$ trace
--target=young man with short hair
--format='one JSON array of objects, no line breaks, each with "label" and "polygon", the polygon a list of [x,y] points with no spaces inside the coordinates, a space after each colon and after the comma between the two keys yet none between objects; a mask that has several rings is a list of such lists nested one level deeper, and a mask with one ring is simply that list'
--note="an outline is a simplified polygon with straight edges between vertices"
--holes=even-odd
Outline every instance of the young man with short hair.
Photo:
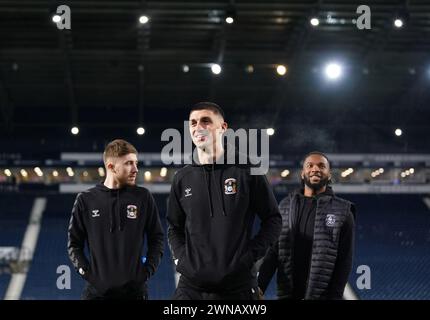
[{"label": "young man with short hair", "polygon": [[[164,235],[154,198],[146,188],[137,186],[136,181],[138,169],[137,151],[134,146],[124,140],[117,139],[109,143],[104,151],[103,158],[106,170],[106,178],[104,182],[78,195],[74,203],[68,231],[68,250],[69,256],[75,268],[83,278],[87,281],[87,285],[82,295],[82,299],[147,299],[147,290],[146,283],[150,276],[156,271],[163,253]],[[147,236],[147,254],[143,256],[144,236]],[[90,261],[84,253],[85,242],[89,246]]]},{"label": "young man with short hair", "polygon": [[[173,299],[184,300],[258,300],[256,261],[263,257],[268,247],[277,240],[281,227],[281,218],[276,201],[265,175],[251,175],[251,167],[247,164],[239,164],[236,158],[235,164],[230,164],[225,161],[232,149],[223,145],[223,135],[227,128],[223,110],[217,105],[210,102],[196,104],[191,110],[189,116],[189,128],[192,140],[197,149],[197,159],[177,172],[173,181],[169,201],[167,218],[169,223],[168,234],[169,245],[177,263],[176,270],[181,274],[178,286]],[[257,215],[261,221],[261,225],[256,236],[252,234],[254,221]]]}]

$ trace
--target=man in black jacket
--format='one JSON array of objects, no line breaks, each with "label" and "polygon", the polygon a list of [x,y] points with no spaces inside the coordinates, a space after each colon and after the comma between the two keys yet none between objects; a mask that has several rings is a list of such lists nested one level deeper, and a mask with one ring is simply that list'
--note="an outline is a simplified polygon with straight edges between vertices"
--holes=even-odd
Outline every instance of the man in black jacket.
[{"label": "man in black jacket", "polygon": [[[83,278],[87,281],[87,285],[82,295],[82,299],[147,299],[147,290],[146,283],[150,276],[154,274],[160,262],[163,251],[164,236],[155,202],[149,191],[145,188],[136,186],[135,182],[138,170],[137,150],[131,144],[123,140],[118,139],[109,143],[106,148],[103,157],[107,173],[105,182],[79,194],[74,204],[70,221],[68,233],[68,250],[69,256],[75,268]],[[90,262],[83,251],[86,241],[89,245]],[[143,256],[144,236],[147,238],[147,255]]]},{"label": "man in black jacket", "polygon": [[277,294],[279,299],[342,299],[343,293],[352,265],[354,241],[354,228],[355,206],[350,202],[335,196],[329,184],[331,179],[330,164],[327,157],[319,152],[312,152],[305,157],[301,174],[303,188],[288,195],[280,204],[280,210],[283,220],[283,225],[280,237],[277,243],[269,249],[261,266],[258,279],[261,290],[265,291],[275,271],[277,270]]},{"label": "man in black jacket", "polygon": [[[176,269],[181,275],[173,298],[180,300],[237,299],[246,300],[257,299],[258,295],[255,262],[263,257],[269,246],[277,240],[282,223],[277,204],[265,175],[250,175],[250,165],[226,164],[227,152],[233,152],[232,148],[224,150],[222,138],[227,126],[222,109],[214,103],[204,102],[194,105],[189,116],[189,129],[193,142],[197,149],[197,158],[192,165],[188,165],[177,172],[174,178],[169,199],[167,219],[169,245],[177,264]],[[256,213],[262,221],[259,232],[252,238],[253,225]]]}]

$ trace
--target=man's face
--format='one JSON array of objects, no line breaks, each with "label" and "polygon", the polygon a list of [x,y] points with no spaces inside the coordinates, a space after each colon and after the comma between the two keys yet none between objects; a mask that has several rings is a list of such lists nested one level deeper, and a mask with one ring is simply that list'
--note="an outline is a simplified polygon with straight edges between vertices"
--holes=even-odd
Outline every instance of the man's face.
[{"label": "man's face", "polygon": [[113,174],[116,180],[122,185],[135,185],[136,183],[137,171],[138,173],[137,164],[138,166],[137,154],[131,153],[124,156],[115,158],[108,159],[108,168]]},{"label": "man's face", "polygon": [[224,131],[227,127],[227,123],[224,122],[223,118],[219,115],[210,110],[196,110],[191,113],[189,119],[189,128],[193,143],[200,149],[206,149],[213,146],[215,144],[220,140]]},{"label": "man's face", "polygon": [[329,179],[331,179],[331,176],[329,164],[326,158],[318,154],[314,154],[306,158],[304,162],[302,171],[301,176],[304,181],[305,185],[313,190],[318,191],[320,190],[328,184]]}]

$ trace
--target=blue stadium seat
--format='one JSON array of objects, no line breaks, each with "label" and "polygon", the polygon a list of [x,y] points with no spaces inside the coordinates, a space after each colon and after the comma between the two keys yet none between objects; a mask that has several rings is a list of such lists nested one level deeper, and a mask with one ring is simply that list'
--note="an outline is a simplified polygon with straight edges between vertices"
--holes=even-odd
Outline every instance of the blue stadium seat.
[{"label": "blue stadium seat", "polygon": [[[350,277],[350,282],[361,299],[430,299],[430,251],[430,212],[423,202],[421,195],[341,195],[357,204],[356,235],[356,246],[353,270]],[[21,299],[79,299],[85,282],[73,270],[66,251],[68,222],[75,195],[49,195],[36,249]],[[20,246],[22,241],[35,196],[14,195],[0,196],[2,207],[0,215],[0,246]],[[160,266],[153,278],[149,282],[149,299],[170,299],[174,291],[174,268],[169,249],[166,242],[164,255]],[[358,290],[356,282],[359,276],[356,272],[358,265],[368,265],[371,270],[371,290]],[[56,268],[62,264],[71,267],[71,290],[58,290],[56,284],[59,275]],[[166,207],[167,195],[155,195],[164,229],[166,230]],[[2,274],[0,278],[0,297],[3,297],[10,279],[9,275]],[[275,276],[266,293],[266,299],[276,299]],[[257,219],[254,229],[256,231],[259,223]]]}]

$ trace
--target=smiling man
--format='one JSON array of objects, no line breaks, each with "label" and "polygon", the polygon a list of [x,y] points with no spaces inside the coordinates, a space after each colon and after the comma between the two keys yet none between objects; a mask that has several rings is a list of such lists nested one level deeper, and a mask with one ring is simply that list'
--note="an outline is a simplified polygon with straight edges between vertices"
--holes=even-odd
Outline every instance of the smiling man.
[{"label": "smiling man", "polygon": [[[186,166],[177,172],[173,181],[169,199],[167,218],[169,224],[168,233],[169,245],[177,264],[176,269],[181,275],[173,298],[180,300],[252,300],[258,298],[256,261],[263,257],[269,247],[277,240],[281,227],[281,218],[275,197],[265,175],[251,175],[251,166],[235,163],[227,165],[227,154],[232,151],[232,147],[224,146],[222,137],[227,127],[223,110],[215,103],[203,102],[195,105],[191,108],[189,116],[189,131],[197,151],[193,164]],[[256,236],[252,234],[254,221],[257,215],[262,222]]]},{"label": "smiling man", "polygon": [[[107,174],[104,182],[78,195],[73,207],[68,233],[68,250],[69,256],[75,268],[83,278],[87,281],[87,285],[82,295],[82,299],[147,299],[147,292],[146,283],[150,276],[156,271],[163,253],[164,234],[159,220],[158,211],[153,197],[146,188],[136,186],[136,180],[138,171],[137,149],[125,140],[118,139],[111,142],[106,146],[103,157]],[[87,242],[90,256],[90,262],[84,253],[85,244]],[[148,240],[146,257],[143,252],[145,235]]]},{"label": "smiling man", "polygon": [[288,195],[280,204],[280,210],[283,220],[283,225],[280,237],[277,243],[269,249],[265,257],[259,273],[259,286],[264,293],[275,271],[277,270],[277,293],[279,299],[341,299],[352,267],[352,262],[354,242],[354,228],[355,206],[350,202],[335,196],[330,186],[331,179],[330,164],[327,156],[320,152],[312,152],[305,156],[301,173],[302,188]]}]

